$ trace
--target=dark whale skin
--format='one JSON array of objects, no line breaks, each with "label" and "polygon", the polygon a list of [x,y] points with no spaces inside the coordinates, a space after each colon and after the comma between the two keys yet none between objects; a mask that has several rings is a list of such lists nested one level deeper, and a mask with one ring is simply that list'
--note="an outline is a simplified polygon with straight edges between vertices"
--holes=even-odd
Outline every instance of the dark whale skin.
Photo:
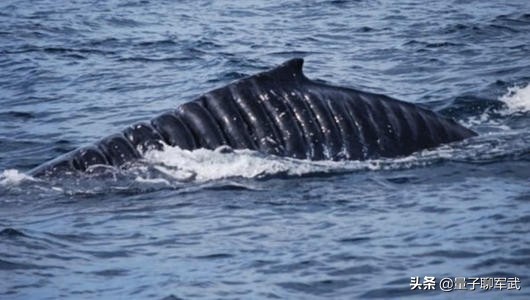
[{"label": "dark whale skin", "polygon": [[442,144],[463,140],[477,134],[452,120],[427,109],[383,95],[330,85],[310,80],[302,73],[303,59],[292,59],[273,69],[247,77],[206,93],[194,100],[180,105],[176,110],[168,111],[147,122],[138,123],[128,127],[120,133],[113,134],[91,145],[80,148],[39,166],[28,172],[33,176],[49,176],[61,173],[76,173],[94,170],[90,166],[109,165],[119,167],[142,157],[145,152],[151,149],[162,149],[164,144],[190,150],[201,148],[214,149],[224,145],[236,149],[250,149],[274,155],[313,160],[363,160],[376,158],[405,156],[422,149],[433,148]]}]

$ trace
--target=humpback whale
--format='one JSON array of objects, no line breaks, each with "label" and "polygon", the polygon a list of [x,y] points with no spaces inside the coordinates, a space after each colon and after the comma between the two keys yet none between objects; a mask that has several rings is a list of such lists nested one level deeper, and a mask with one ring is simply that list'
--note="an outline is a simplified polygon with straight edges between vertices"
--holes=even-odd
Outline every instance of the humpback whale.
[{"label": "humpback whale", "polygon": [[31,176],[46,176],[63,173],[79,173],[92,171],[99,165],[109,165],[121,168],[126,167],[128,163],[140,159],[148,150],[161,149],[167,145],[189,150],[201,148],[214,149],[223,146],[235,149],[250,149],[274,155],[313,160],[363,160],[384,157],[395,157],[408,155],[418,150],[435,147],[441,144],[462,140],[477,134],[452,120],[425,108],[380,94],[365,92],[350,88],[335,86],[308,79],[303,73],[303,59],[297,58],[285,62],[277,67],[233,82],[223,87],[212,90],[193,100],[164,113],[147,122],[141,122],[128,127],[121,132],[106,137],[93,144],[75,150],[37,167],[29,172]]}]

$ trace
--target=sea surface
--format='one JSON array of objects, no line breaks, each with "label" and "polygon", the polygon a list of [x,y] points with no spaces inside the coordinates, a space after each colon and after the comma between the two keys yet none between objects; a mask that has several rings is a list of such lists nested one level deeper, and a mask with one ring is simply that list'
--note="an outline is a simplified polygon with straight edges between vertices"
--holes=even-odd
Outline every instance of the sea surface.
[{"label": "sea surface", "polygon": [[[396,298],[473,299],[530,298],[530,0],[498,1],[338,1],[18,1],[0,1],[0,299],[315,299]],[[38,179],[25,175],[28,170],[52,158],[120,130],[131,123],[149,119],[216,87],[270,68],[296,56],[305,58],[304,72],[309,78],[387,95],[428,107],[475,130],[480,136],[404,157],[357,162],[313,162],[268,156],[250,151],[227,153],[206,150],[188,151],[172,148],[150,153],[138,169],[120,172],[109,178],[77,177]],[[471,291],[411,290],[411,276],[423,280],[425,276],[446,277],[519,278],[521,290],[478,289]]]}]

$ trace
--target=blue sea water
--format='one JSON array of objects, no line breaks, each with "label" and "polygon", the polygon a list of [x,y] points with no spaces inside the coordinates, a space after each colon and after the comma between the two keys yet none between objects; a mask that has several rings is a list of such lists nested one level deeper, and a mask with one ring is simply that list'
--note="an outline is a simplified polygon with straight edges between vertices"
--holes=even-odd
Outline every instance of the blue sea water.
[{"label": "blue sea water", "polygon": [[[477,298],[530,298],[530,2],[526,0],[502,1],[275,1],[3,1],[0,5],[0,299],[234,299]],[[50,159],[185,102],[206,91],[275,66],[292,57],[305,57],[305,74],[311,78],[383,94],[429,107],[479,132],[479,137],[400,158],[359,162],[311,162],[260,155],[246,150],[227,154],[204,150],[189,152],[178,149],[150,153],[143,168],[117,175],[113,178],[54,178],[39,180],[23,175],[26,171]],[[438,285],[434,291],[411,290],[411,276],[520,278],[521,290],[441,291]]]}]

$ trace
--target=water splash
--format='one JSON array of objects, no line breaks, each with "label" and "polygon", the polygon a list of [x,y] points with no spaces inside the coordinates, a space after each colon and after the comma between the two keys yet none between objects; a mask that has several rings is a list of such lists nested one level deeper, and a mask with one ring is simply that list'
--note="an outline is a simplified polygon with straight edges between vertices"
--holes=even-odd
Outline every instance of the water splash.
[{"label": "water splash", "polygon": [[281,176],[299,176],[342,173],[348,172],[408,169],[416,167],[422,167],[458,156],[461,160],[460,148],[452,145],[447,145],[431,150],[425,150],[402,158],[385,158],[362,161],[313,161],[267,155],[253,150],[234,150],[230,152],[216,150],[200,149],[191,151],[173,147],[167,146],[162,150],[154,150],[146,154],[144,162],[157,172],[145,172],[145,168],[138,168],[140,175],[136,178],[137,182],[164,182],[168,184],[185,181],[202,182],[233,178],[260,179]]},{"label": "water splash", "polygon": [[479,114],[468,117],[460,121],[463,125],[477,130],[482,133],[503,132],[513,131],[513,124],[509,124],[512,118],[505,118],[509,116],[515,117],[524,115],[530,111],[530,84],[525,85],[509,87],[506,93],[497,99],[503,103],[503,106],[488,108]]},{"label": "water splash", "polygon": [[15,186],[20,184],[25,181],[34,181],[33,177],[30,176],[23,173],[15,169],[8,169],[3,171],[0,175],[0,186]]},{"label": "water splash", "polygon": [[506,115],[508,115],[520,112],[530,112],[530,83],[525,86],[516,86],[508,88],[508,92],[499,98],[500,100],[505,103],[507,107],[500,113]]},{"label": "water splash", "polygon": [[340,162],[324,161],[315,162],[275,156],[267,155],[251,150],[236,150],[228,152],[218,150],[199,149],[191,151],[182,149],[175,147],[166,146],[162,151],[152,151],[146,154],[145,160],[150,164],[153,164],[155,169],[163,174],[180,181],[184,180],[207,181],[233,177],[250,178],[262,178],[270,176],[282,174],[289,175],[301,175],[316,172],[328,172],[341,169],[344,164]]}]

